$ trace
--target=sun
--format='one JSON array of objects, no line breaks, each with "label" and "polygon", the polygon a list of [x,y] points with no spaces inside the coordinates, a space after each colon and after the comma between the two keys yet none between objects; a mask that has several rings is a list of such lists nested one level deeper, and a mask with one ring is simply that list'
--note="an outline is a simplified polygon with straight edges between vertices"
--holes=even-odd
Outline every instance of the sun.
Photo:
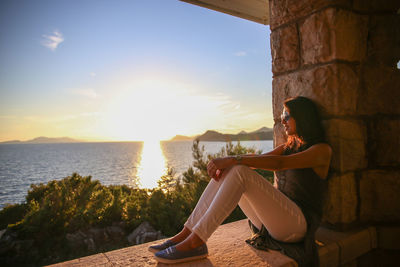
[{"label": "sun", "polygon": [[107,135],[114,139],[123,140],[147,141],[148,142],[164,140],[172,138],[183,124],[190,119],[190,114],[183,112],[182,107],[179,102],[187,100],[182,99],[182,92],[180,92],[166,83],[152,80],[146,80],[137,82],[128,88],[119,92],[110,102],[106,116],[106,129]]},{"label": "sun", "polygon": [[236,103],[232,103],[226,97],[215,94],[211,96],[198,93],[201,89],[197,90],[187,84],[169,80],[145,79],[131,81],[116,86],[115,94],[110,98],[106,109],[101,131],[110,139],[124,141],[145,141],[150,142],[164,140],[168,140],[178,134],[192,136],[190,135],[200,134],[206,130],[211,129],[218,129],[236,117],[235,109]]}]

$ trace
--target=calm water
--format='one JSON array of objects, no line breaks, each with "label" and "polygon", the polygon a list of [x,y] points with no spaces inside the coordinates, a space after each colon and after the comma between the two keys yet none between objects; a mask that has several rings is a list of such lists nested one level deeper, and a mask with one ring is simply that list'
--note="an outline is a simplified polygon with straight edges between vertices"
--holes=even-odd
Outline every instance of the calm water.
[{"label": "calm water", "polygon": [[[106,185],[113,184],[125,184],[135,187],[151,188],[157,186],[157,181],[166,171],[168,167],[173,167],[177,176],[186,171],[193,161],[191,148],[192,141],[183,141],[179,142],[156,142],[152,143],[134,142],[92,143],[44,144],[0,144],[0,209],[6,203],[18,203],[23,201],[31,184],[44,183],[54,179],[59,180],[76,172],[84,176],[91,175],[95,179]],[[264,152],[271,150],[273,146],[272,141],[247,141],[240,143],[247,147],[253,147]],[[202,142],[199,144],[204,145],[206,153],[210,154],[218,152],[226,144],[222,142]]]}]

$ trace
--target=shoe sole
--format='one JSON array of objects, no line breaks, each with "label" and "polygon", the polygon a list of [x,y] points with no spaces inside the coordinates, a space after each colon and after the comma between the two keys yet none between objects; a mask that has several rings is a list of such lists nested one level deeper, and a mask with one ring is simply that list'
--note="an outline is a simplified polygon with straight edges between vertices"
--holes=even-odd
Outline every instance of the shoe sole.
[{"label": "shoe sole", "polygon": [[171,264],[187,262],[197,260],[203,259],[207,257],[208,257],[208,253],[206,254],[200,255],[198,256],[188,257],[180,259],[176,259],[176,260],[162,258],[155,256],[156,260],[159,262],[167,264]]}]

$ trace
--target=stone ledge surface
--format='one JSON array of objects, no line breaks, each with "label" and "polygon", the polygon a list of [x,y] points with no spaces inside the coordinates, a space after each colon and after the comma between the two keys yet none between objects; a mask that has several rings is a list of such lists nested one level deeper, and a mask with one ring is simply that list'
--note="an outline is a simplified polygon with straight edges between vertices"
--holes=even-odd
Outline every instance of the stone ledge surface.
[{"label": "stone ledge surface", "polygon": [[[296,267],[297,263],[290,258],[276,251],[263,251],[257,250],[248,245],[245,241],[250,235],[250,231],[246,219],[220,226],[207,243],[209,250],[209,257],[203,260],[173,265],[169,265],[158,263],[154,258],[152,253],[147,250],[149,245],[162,242],[161,240],[98,254],[52,265],[53,267],[86,266],[179,266],[183,267],[188,266],[196,267],[225,266],[252,266],[285,267]],[[338,232],[320,227],[316,234],[317,239],[320,245],[319,250],[320,263],[321,267],[329,267],[338,266],[352,262],[357,258],[377,247],[377,233],[375,228],[371,227],[345,232]]]},{"label": "stone ledge surface", "polygon": [[[247,219],[220,226],[207,243],[209,251],[209,256],[203,260],[179,264],[175,265],[181,267],[190,266],[194,267],[225,266],[244,266],[293,267],[298,266],[296,262],[290,258],[275,251],[271,251],[267,252],[254,249],[244,241],[250,237],[250,231],[248,226]],[[154,258],[152,253],[147,250],[149,245],[162,242],[162,240],[152,242],[94,255],[52,265],[53,267],[86,266],[175,266],[158,263]]]}]

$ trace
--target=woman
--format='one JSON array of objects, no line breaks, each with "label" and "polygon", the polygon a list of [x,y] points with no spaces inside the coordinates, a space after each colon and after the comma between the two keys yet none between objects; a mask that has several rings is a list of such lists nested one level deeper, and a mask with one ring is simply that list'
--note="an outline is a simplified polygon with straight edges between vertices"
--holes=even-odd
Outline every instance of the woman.
[{"label": "woman", "polygon": [[[300,244],[304,247],[308,266],[315,258],[315,247],[313,235],[316,229],[322,214],[322,201],[332,153],[330,146],[325,143],[324,132],[316,106],[310,99],[303,97],[296,97],[285,101],[281,120],[288,138],[286,143],[277,147],[271,152],[260,155],[242,155],[234,157],[218,158],[210,161],[207,168],[208,174],[212,178],[180,233],[160,245],[151,246],[149,250],[154,252],[157,260],[164,263],[178,263],[206,257],[208,253],[206,242],[211,235],[238,204],[251,223],[252,228],[258,232],[261,240],[253,240],[247,241],[255,247],[268,247],[267,236],[271,240],[280,244]],[[252,169],[254,168],[276,171],[276,178],[274,186]],[[259,229],[264,230],[261,234]]]}]

